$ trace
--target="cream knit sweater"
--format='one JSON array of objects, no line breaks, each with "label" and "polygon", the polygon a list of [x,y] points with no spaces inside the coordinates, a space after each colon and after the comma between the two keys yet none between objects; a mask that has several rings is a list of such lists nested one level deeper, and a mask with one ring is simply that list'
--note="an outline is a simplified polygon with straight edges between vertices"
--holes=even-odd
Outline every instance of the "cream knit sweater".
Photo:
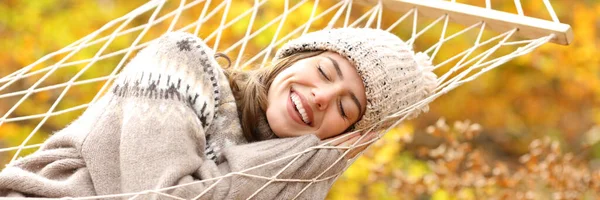
[{"label": "cream knit sweater", "polygon": [[[0,174],[0,196],[17,197],[74,197],[128,193],[157,189],[205,180],[244,170],[301,151],[322,143],[315,135],[292,138],[276,138],[248,144],[243,137],[234,99],[225,76],[213,57],[214,53],[201,40],[190,34],[176,32],[165,34],[139,53],[126,67],[109,92],[70,125],[50,137],[37,152],[22,158],[7,166]],[[224,178],[213,187],[209,188],[215,181],[201,182],[164,191],[169,194],[183,198],[193,198],[208,190],[200,199],[245,199],[264,185],[268,180],[235,174]],[[337,149],[321,149],[309,152],[297,159],[276,178],[283,179],[314,179],[330,166],[342,153]],[[254,199],[289,199],[297,195],[308,183],[304,182],[281,182],[275,181],[259,192]],[[334,179],[314,183],[300,195],[300,199],[324,199]],[[260,176],[272,177],[292,161],[293,157],[245,173]],[[344,159],[319,178],[327,177],[340,172],[345,165]],[[165,197],[148,192],[141,199]],[[261,131],[269,134],[268,126],[263,126]],[[128,199],[132,195],[119,197]]]}]

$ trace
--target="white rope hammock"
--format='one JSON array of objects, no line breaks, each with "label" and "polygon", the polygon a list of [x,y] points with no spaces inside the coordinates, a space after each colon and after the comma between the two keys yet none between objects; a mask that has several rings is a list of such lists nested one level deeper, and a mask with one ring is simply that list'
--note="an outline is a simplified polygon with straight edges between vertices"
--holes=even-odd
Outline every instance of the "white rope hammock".
[{"label": "white rope hammock", "polygon": [[[360,2],[323,0],[287,0],[280,2],[263,0],[245,1],[232,0],[214,1],[210,0],[174,1],[152,0],[119,18],[113,20],[90,34],[55,52],[48,54],[31,64],[0,78],[0,102],[10,102],[10,110],[0,112],[0,126],[12,123],[38,123],[19,146],[0,149],[0,153],[13,155],[11,162],[24,155],[23,150],[39,148],[40,144],[30,144],[33,137],[40,132],[49,132],[44,125],[54,117],[69,116],[74,119],[104,94],[132,54],[148,45],[149,41],[167,32],[174,31],[186,31],[197,35],[218,52],[222,52],[233,58],[232,65],[237,68],[254,65],[266,65],[273,57],[277,47],[289,40],[307,32],[325,28],[344,27],[369,27],[383,29],[396,34],[414,47],[430,56],[435,66],[439,85],[432,96],[390,116],[398,119],[395,125],[405,120],[405,114],[431,102],[440,96],[519,56],[526,54],[548,42],[566,45],[572,41],[571,26],[560,23],[549,1],[543,0],[550,20],[525,16],[520,0],[514,0],[516,13],[494,10],[490,0],[485,0],[485,8],[458,3],[454,1],[428,0],[365,0]],[[279,162],[298,159],[303,154],[319,148],[340,148],[322,145],[242,171],[231,173],[215,179],[198,181],[190,184],[215,181],[198,198],[220,182],[224,178],[234,176],[245,176],[269,181],[248,198],[254,196],[273,182],[308,182],[299,195],[314,182],[337,178],[339,174],[328,177],[321,175],[308,180],[279,179],[278,175],[289,166],[269,177],[252,175],[245,172]],[[14,113],[23,108],[27,99],[41,92],[52,92],[59,95],[45,112],[23,116]],[[96,95],[86,103],[73,104],[71,88],[91,86]],[[129,197],[133,199],[142,195],[152,193],[175,199],[181,199],[162,192],[185,184],[174,187],[136,193],[78,198],[83,199],[94,199],[112,197]],[[468,40],[472,45],[462,48],[452,43]],[[93,68],[101,68],[104,74],[87,72]],[[236,38],[224,41],[224,35]],[[431,43],[431,37],[437,37],[437,42]],[[380,137],[390,129],[380,132]],[[342,156],[335,162],[343,162]],[[236,35],[242,29],[243,35]],[[48,79],[53,76],[63,78]]]}]

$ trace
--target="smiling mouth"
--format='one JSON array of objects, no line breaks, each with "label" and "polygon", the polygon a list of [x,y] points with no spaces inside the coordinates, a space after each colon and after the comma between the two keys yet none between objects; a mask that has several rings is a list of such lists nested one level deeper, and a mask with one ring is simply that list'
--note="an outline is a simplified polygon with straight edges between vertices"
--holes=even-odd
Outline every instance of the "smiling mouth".
[{"label": "smiling mouth", "polygon": [[294,105],[294,109],[300,117],[300,118],[305,124],[310,126],[311,124],[311,122],[305,109],[302,103],[301,102],[300,97],[296,93],[292,91],[290,95],[291,100]]}]

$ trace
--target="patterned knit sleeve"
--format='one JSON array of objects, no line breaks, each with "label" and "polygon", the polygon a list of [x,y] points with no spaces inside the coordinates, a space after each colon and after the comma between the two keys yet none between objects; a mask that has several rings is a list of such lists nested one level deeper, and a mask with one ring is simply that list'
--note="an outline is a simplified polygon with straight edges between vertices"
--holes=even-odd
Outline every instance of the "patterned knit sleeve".
[{"label": "patterned knit sleeve", "polygon": [[204,127],[208,127],[214,118],[217,106],[221,100],[218,76],[221,70],[214,57],[214,52],[199,38],[191,34],[183,32],[172,32],[164,35],[154,41],[131,60],[127,67],[123,71],[113,87],[113,93],[118,96],[125,97],[141,97],[149,99],[168,99],[180,101],[193,109]]},{"label": "patterned knit sleeve", "polygon": [[[219,73],[219,67],[214,58],[212,50],[198,38],[190,34],[179,32],[174,32],[163,35],[137,54],[125,67],[110,90],[96,103],[90,106],[82,116],[64,129],[56,133],[44,143],[40,150],[11,164],[0,173],[0,196],[71,197],[99,195],[112,195],[124,193],[135,193],[175,186],[189,179],[197,179],[203,176],[197,173],[200,168],[214,172],[217,168],[213,161],[206,157],[206,130],[213,122],[221,97],[218,80],[215,74]],[[166,191],[175,194],[183,194],[178,191]]]},{"label": "patterned knit sleeve", "polygon": [[[188,179],[198,179],[195,173],[209,163],[214,163],[205,152],[206,147],[207,130],[211,127],[221,101],[219,66],[214,58],[214,52],[200,39],[190,34],[182,32],[173,32],[163,35],[139,53],[124,70],[113,88],[112,94],[122,110],[122,125],[120,129],[120,141],[117,154],[120,172],[120,187],[118,193],[138,192],[175,186]],[[192,198],[176,190],[167,193]],[[107,191],[112,191],[109,180],[104,185]],[[102,133],[97,133],[99,137],[93,140],[104,140]]]}]

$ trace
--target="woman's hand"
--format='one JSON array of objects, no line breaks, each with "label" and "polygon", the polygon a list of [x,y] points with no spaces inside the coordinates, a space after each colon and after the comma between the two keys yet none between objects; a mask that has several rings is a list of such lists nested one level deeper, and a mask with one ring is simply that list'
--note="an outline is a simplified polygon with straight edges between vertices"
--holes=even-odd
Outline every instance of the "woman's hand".
[{"label": "woman's hand", "polygon": [[368,147],[369,143],[377,137],[377,132],[369,132],[364,135],[359,134],[362,132],[355,131],[357,132],[352,132],[344,134],[341,134],[337,136],[324,140],[325,143],[330,142],[329,145],[339,147],[350,147],[356,143],[355,147],[350,149],[342,149],[342,151],[349,151],[345,156],[346,159],[351,159]]}]

